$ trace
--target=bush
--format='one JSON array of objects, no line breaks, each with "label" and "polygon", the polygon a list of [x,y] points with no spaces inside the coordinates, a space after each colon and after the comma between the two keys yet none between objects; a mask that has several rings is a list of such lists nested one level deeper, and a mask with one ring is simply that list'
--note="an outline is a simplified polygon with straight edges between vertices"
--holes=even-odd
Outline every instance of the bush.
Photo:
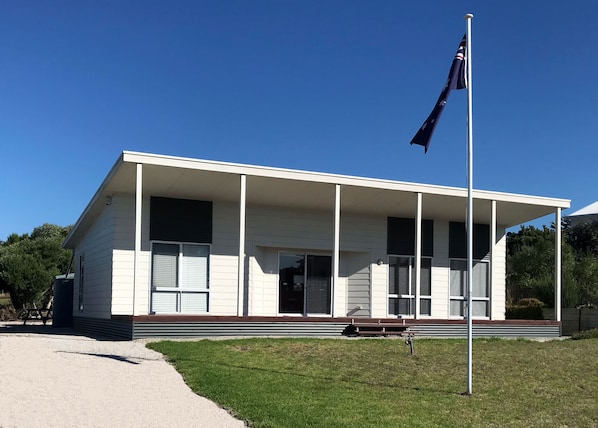
[{"label": "bush", "polygon": [[536,298],[523,298],[519,300],[518,305],[518,306],[529,307],[540,307],[540,308],[544,307],[544,303],[538,299]]},{"label": "bush", "polygon": [[537,320],[543,320],[542,308],[544,305],[544,303],[538,299],[534,298],[524,298],[519,301],[517,305],[508,305],[506,309],[506,319],[514,319]]},{"label": "bush", "polygon": [[586,330],[579,332],[574,333],[571,337],[573,340],[592,339],[598,339],[598,328],[594,328],[592,329]]}]

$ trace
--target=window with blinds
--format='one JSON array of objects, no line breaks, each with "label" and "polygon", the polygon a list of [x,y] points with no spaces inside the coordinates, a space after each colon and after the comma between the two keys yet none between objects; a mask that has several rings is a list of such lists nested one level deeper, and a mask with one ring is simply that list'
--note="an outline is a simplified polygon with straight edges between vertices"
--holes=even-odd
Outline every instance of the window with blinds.
[{"label": "window with blinds", "polygon": [[[472,274],[472,317],[489,317],[489,308],[490,300],[489,295],[490,291],[489,282],[489,263],[484,261],[474,260]],[[467,261],[460,259],[452,259],[450,262],[450,316],[466,317],[467,283]]]},{"label": "window with blinds", "polygon": [[155,242],[152,246],[151,313],[175,313],[198,314],[209,312],[209,259],[210,249],[209,245],[204,245],[181,243],[167,243]]},{"label": "window with blinds", "polygon": [[[389,256],[389,270],[388,311],[389,315],[414,316],[415,308],[416,283],[415,282],[415,258],[406,256]],[[420,308],[419,315],[431,316],[431,273],[432,259],[427,257],[422,257],[420,271],[420,287],[419,292]]]}]

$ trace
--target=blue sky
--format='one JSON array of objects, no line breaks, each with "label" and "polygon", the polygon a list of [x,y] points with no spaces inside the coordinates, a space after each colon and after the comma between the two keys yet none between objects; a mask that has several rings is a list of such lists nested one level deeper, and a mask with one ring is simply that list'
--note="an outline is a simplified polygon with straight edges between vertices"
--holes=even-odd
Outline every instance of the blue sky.
[{"label": "blue sky", "polygon": [[74,223],[121,152],[127,150],[453,186],[466,187],[466,91],[453,91],[426,156],[422,148],[408,143],[432,108],[442,88],[458,44],[465,31],[465,13],[473,13],[473,72],[474,188],[571,199],[571,212],[598,200],[597,129],[598,1],[472,0],[400,2],[387,0],[369,1],[276,0],[210,1],[49,1],[3,1],[0,19],[0,158],[2,162],[0,240],[12,233],[28,233],[45,222],[66,225]]}]

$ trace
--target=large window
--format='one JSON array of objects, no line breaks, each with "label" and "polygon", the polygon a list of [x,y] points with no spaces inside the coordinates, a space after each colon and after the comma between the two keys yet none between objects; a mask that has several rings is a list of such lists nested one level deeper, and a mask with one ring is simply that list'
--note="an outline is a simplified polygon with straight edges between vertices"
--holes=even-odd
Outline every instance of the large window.
[{"label": "large window", "polygon": [[[415,310],[415,296],[416,292],[415,273],[415,258],[407,256],[389,256],[389,279],[388,312],[391,315],[414,316]],[[420,280],[420,315],[431,315],[431,258],[425,257],[421,259]]]},{"label": "large window", "polygon": [[[467,261],[460,259],[452,259],[450,262],[450,316],[467,317],[466,305],[467,301]],[[472,283],[472,317],[488,317],[490,300],[489,295],[489,263],[484,261],[473,260]]]},{"label": "large window", "polygon": [[209,312],[209,257],[210,249],[209,245],[202,245],[182,243],[161,243],[155,242],[152,246],[151,311],[155,313],[186,313],[193,314]]}]

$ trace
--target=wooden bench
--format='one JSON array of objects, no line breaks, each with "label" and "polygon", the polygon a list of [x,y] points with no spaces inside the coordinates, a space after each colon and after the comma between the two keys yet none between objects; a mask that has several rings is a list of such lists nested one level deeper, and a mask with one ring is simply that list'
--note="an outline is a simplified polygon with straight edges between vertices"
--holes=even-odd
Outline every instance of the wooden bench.
[{"label": "wooden bench", "polygon": [[24,308],[21,314],[21,319],[23,319],[23,325],[26,325],[27,320],[41,320],[45,326],[47,321],[53,318],[53,295],[49,301],[45,308],[39,308],[34,304],[29,308]]},{"label": "wooden bench", "polygon": [[378,322],[356,322],[354,319],[349,327],[350,335],[368,337],[377,336],[381,336],[385,337],[390,336],[396,336],[407,337],[405,342],[410,348],[410,354],[414,355],[414,348],[413,339],[415,335],[415,331],[411,330],[411,325],[407,324],[403,321],[402,323],[394,322],[384,322],[379,320]]}]

